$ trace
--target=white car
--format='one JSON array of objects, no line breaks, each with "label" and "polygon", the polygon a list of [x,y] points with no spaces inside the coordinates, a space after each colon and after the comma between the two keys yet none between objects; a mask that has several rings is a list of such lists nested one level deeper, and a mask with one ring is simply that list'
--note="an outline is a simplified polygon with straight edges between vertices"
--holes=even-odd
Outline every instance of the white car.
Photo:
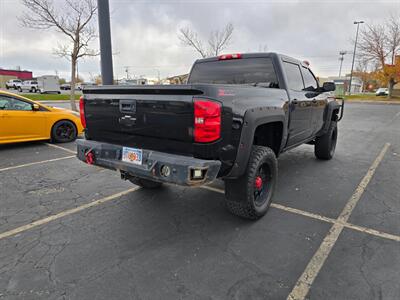
[{"label": "white car", "polygon": [[22,82],[20,79],[12,79],[8,81],[7,81],[5,85],[6,87],[6,89],[17,89],[18,87]]},{"label": "white car", "polygon": [[29,81],[24,81],[19,85],[18,86],[18,90],[19,92],[28,91],[34,93],[36,93],[38,89],[38,82],[35,80],[27,80]]},{"label": "white car", "polygon": [[389,93],[388,88],[378,88],[376,91],[376,96],[387,96]]}]

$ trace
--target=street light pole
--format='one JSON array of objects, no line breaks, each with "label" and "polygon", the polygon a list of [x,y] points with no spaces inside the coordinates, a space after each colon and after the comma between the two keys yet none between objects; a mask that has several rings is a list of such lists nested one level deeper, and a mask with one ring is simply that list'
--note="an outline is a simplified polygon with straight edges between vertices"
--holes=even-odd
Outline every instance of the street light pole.
[{"label": "street light pole", "polygon": [[109,0],[97,0],[98,6],[98,17],[99,29],[100,51],[101,67],[102,85],[113,85],[113,70],[112,53],[111,40],[110,23],[109,4]]},{"label": "street light pole", "polygon": [[349,88],[349,95],[351,95],[351,87],[353,76],[353,72],[355,59],[356,51],[358,36],[359,28],[359,24],[361,24],[365,22],[363,21],[355,21],[352,23],[357,25],[356,36],[354,48],[353,55],[351,71],[350,75]]},{"label": "street light pole", "polygon": [[344,51],[341,51],[339,52],[340,58],[339,57],[340,62],[339,77],[340,78],[341,76],[342,66],[344,59],[344,55],[348,52]]}]

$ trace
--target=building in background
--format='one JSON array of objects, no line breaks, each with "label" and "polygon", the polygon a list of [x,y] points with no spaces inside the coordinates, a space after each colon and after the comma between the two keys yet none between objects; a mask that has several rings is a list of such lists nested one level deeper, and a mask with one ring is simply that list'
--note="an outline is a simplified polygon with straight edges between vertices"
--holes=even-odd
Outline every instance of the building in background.
[{"label": "building in background", "polygon": [[0,68],[0,86],[1,88],[5,88],[5,83],[10,80],[14,79],[29,80],[33,78],[33,76],[32,71],[23,70],[19,70],[5,69]]},{"label": "building in background", "polygon": [[178,75],[170,77],[167,78],[167,79],[170,83],[171,84],[186,84],[189,76],[189,74],[185,74],[181,75]]},{"label": "building in background", "polygon": [[393,88],[392,95],[392,96],[399,97],[400,97],[400,82],[396,84],[395,84]]},{"label": "building in background", "polygon": [[123,78],[119,80],[117,80],[117,84],[120,85],[144,85],[148,84],[148,80],[145,78],[137,78],[129,79]]},{"label": "building in background", "polygon": [[[332,76],[324,78],[319,78],[320,83],[321,85],[325,82],[334,82],[336,86],[336,89],[335,94],[338,95],[343,95],[348,92],[349,88],[350,79],[350,75],[340,77],[336,76]],[[351,90],[351,94],[358,94],[363,92],[363,82],[361,78],[353,76],[352,81]]]}]

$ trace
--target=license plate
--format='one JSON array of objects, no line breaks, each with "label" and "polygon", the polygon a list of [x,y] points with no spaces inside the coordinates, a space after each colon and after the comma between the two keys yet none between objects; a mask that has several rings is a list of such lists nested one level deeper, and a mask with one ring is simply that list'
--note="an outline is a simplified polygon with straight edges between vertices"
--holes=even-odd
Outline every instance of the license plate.
[{"label": "license plate", "polygon": [[143,164],[142,163],[142,150],[140,149],[125,147],[123,147],[122,156],[122,161],[131,163],[139,165]]}]

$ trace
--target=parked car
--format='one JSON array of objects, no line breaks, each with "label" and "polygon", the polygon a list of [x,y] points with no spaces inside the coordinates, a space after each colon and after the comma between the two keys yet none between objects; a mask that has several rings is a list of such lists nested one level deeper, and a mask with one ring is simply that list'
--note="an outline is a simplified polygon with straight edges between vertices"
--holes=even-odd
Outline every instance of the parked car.
[{"label": "parked car", "polygon": [[120,171],[122,177],[144,188],[158,188],[163,182],[189,186],[201,186],[219,178],[225,181],[226,206],[233,214],[250,219],[258,219],[266,213],[271,203],[276,184],[278,168],[277,158],[281,153],[303,144],[314,144],[314,152],[317,159],[328,160],[334,156],[338,133],[337,124],[343,113],[343,100],[340,104],[334,97],[335,83],[326,81],[321,87],[307,63],[277,53],[259,53],[255,54],[232,54],[198,60],[193,64],[187,85],[153,86],[106,86],[86,88],[80,102],[80,111],[86,139],[77,141],[78,158],[86,163]]},{"label": "parked car", "polygon": [[0,144],[41,140],[50,140],[54,142],[70,142],[76,139],[77,135],[81,134],[83,130],[79,115],[79,113],[64,109],[47,106],[18,95],[3,91],[0,91]]},{"label": "parked car", "polygon": [[84,88],[96,86],[96,84],[94,83],[77,83],[76,88],[78,90],[83,90]]},{"label": "parked car", "polygon": [[66,84],[61,84],[60,87],[61,90],[70,90],[71,89],[71,85],[68,83],[64,83]]},{"label": "parked car", "polygon": [[5,85],[6,89],[17,89],[17,87],[20,83],[21,85],[22,80],[18,79],[12,79],[8,81],[7,81]]},{"label": "parked car", "polygon": [[378,88],[376,91],[376,96],[386,96],[390,93],[389,92],[388,88]]},{"label": "parked car", "polygon": [[17,88],[19,92],[28,91],[34,93],[36,93],[38,90],[38,82],[35,80],[28,80],[21,82],[18,86],[17,84]]},{"label": "parked car", "polygon": [[38,92],[43,93],[55,93],[60,94],[60,90],[59,77],[54,75],[45,75],[37,78],[38,86]]}]

